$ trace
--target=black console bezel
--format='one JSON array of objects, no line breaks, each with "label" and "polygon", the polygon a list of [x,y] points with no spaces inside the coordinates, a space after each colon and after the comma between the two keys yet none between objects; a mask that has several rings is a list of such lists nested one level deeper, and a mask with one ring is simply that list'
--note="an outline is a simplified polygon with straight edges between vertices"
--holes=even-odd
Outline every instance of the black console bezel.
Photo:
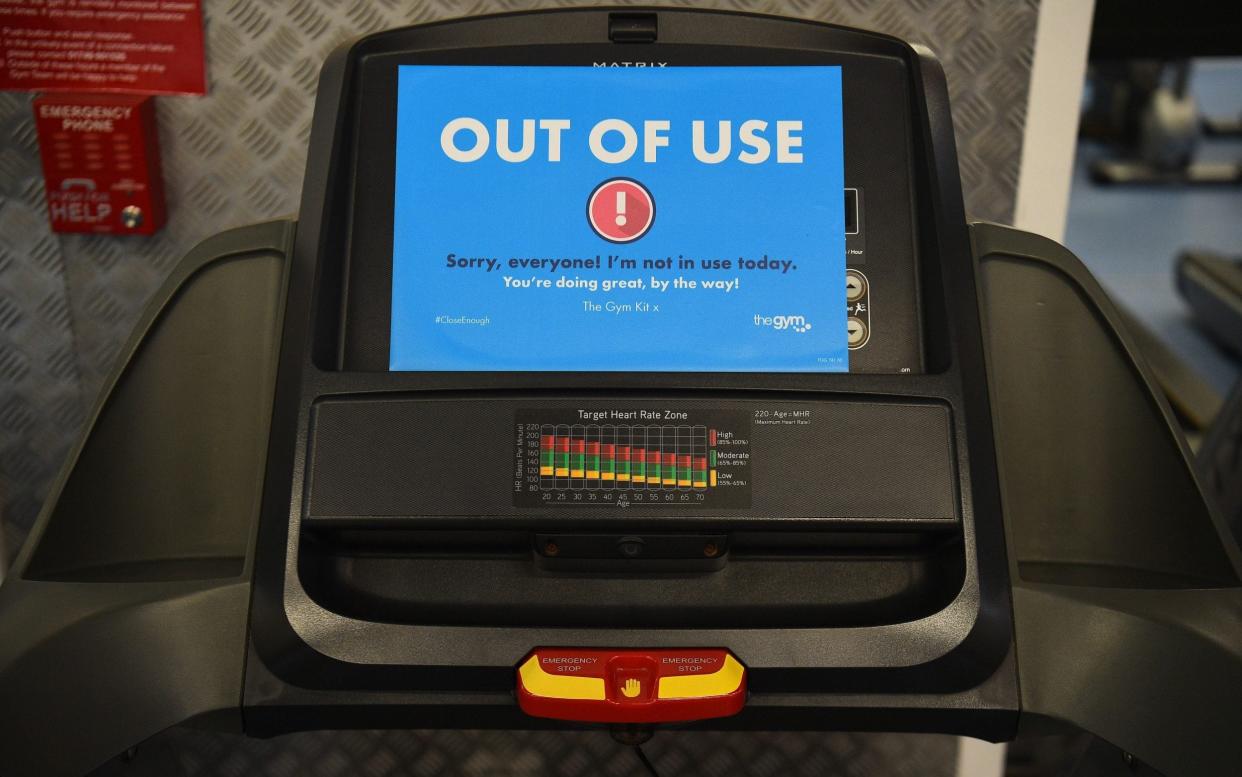
[{"label": "black console bezel", "polygon": [[[671,68],[682,66],[755,66],[832,65],[842,67],[843,121],[846,187],[853,190],[857,207],[859,188],[866,192],[866,223],[873,228],[846,237],[847,265],[867,274],[872,304],[879,298],[882,315],[871,320],[872,333],[864,347],[851,350],[849,372],[918,374],[924,371],[922,331],[919,313],[919,249],[913,174],[913,149],[909,147],[909,110],[899,97],[910,89],[907,63],[893,56],[716,45],[651,44],[642,53]],[[391,313],[392,242],[396,138],[396,84],[399,65],[589,66],[614,53],[595,44],[556,43],[539,46],[495,46],[390,52],[385,50],[361,53],[354,87],[356,111],[351,203],[339,215],[349,223],[349,236],[340,272],[344,278],[341,301],[325,296],[323,315],[339,316],[336,354],[320,367],[358,372],[387,372]],[[604,382],[620,389],[633,385],[627,372],[608,373]],[[406,373],[420,382],[434,378],[434,373]]]},{"label": "black console bezel", "polygon": [[[477,18],[377,34],[336,52],[322,71],[291,270],[257,550],[246,699],[248,729],[272,733],[302,726],[295,709],[314,710],[318,725],[366,725],[365,710],[383,706],[389,723],[404,710],[417,723],[428,691],[435,691],[441,707],[477,694],[509,693],[514,663],[537,644],[633,646],[721,645],[731,648],[750,668],[753,699],[745,714],[725,725],[803,727],[833,725],[823,706],[882,709],[875,727],[957,731],[999,739],[1010,735],[1017,709],[1008,580],[976,289],[943,74],[932,55],[894,39],[830,26],[748,15],[655,10],[663,43],[721,45],[761,51],[841,51],[903,60],[907,67],[920,269],[918,314],[924,338],[924,374],[650,374],[633,376],[629,390],[645,396],[702,391],[766,394],[774,390],[820,399],[856,397],[939,401],[949,406],[958,483],[964,566],[961,590],[940,611],[914,621],[862,628],[670,629],[532,628],[398,624],[345,617],[324,608],[308,595],[298,575],[311,406],[322,397],[503,391],[569,396],[617,389],[614,375],[579,373],[369,373],[339,370],[339,320],[322,314],[347,292],[338,262],[349,253],[350,234],[338,217],[356,191],[352,158],[339,151],[356,147],[358,114],[351,102],[364,58],[400,51],[589,43],[638,56],[645,44],[610,43],[608,10],[576,10]],[[501,705],[477,725],[531,726],[511,705]]]}]

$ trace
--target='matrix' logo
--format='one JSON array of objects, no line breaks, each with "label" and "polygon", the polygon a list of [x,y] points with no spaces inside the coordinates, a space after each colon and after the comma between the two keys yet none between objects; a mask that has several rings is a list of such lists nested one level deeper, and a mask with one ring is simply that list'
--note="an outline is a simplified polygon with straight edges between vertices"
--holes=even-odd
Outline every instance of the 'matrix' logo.
[{"label": "'matrix' logo", "polygon": [[610,61],[599,62],[593,61],[593,67],[655,67],[662,68],[667,66],[669,62],[661,61]]},{"label": "'matrix' logo", "polygon": [[802,315],[789,316],[785,315],[771,316],[762,316],[755,314],[754,319],[755,326],[767,326],[779,331],[784,330],[789,330],[800,334],[809,331],[812,327],[811,323]]}]

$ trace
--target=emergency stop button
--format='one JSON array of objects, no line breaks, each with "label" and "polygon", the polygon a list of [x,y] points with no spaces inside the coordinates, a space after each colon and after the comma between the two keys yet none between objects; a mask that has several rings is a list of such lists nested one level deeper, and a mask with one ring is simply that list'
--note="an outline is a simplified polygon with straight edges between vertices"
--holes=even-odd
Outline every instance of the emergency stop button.
[{"label": "emergency stop button", "polygon": [[517,693],[520,709],[532,716],[582,722],[619,723],[683,722],[734,715],[742,709],[746,692],[746,670],[731,653],[720,649],[624,650],[545,648],[535,650],[518,666]]}]

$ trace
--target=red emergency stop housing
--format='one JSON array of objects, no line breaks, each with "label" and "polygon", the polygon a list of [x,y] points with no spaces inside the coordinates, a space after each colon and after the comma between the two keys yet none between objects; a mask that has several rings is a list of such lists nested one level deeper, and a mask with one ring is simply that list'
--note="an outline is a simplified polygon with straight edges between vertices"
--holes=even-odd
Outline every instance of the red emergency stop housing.
[{"label": "red emergency stop housing", "polygon": [[164,192],[153,97],[138,95],[82,93],[43,94],[34,100],[35,119],[41,152],[49,218],[53,231],[64,233],[129,234],[151,235],[165,222]]},{"label": "red emergency stop housing", "polygon": [[729,651],[722,649],[697,649],[621,650],[560,648],[539,648],[520,662],[517,672],[517,699],[522,710],[531,716],[581,722],[616,723],[661,723],[684,722],[736,715],[746,701],[746,669]]}]

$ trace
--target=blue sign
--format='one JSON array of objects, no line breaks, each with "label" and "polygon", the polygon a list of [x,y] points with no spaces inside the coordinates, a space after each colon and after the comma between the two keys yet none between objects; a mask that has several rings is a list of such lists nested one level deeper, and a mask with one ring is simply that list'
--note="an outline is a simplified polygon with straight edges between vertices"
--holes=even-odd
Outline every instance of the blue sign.
[{"label": "blue sign", "polygon": [[624,68],[401,65],[398,71],[390,370],[834,372],[847,370],[841,70],[836,66]]}]

